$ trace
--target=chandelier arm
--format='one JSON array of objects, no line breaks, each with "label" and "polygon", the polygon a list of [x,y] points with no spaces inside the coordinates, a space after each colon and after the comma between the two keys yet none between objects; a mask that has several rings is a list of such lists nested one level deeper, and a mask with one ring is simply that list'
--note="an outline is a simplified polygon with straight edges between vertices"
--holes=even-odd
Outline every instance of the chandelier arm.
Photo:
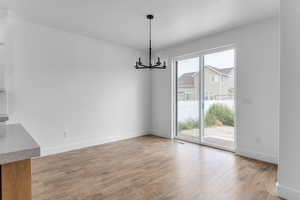
[{"label": "chandelier arm", "polygon": [[143,67],[136,66],[136,69],[151,69],[151,67],[147,66],[143,66]]},{"label": "chandelier arm", "polygon": [[151,67],[146,65],[145,65],[141,63],[142,64],[138,64],[139,66],[146,67]]},{"label": "chandelier arm", "polygon": [[162,63],[157,64],[153,66],[152,67],[152,68],[161,69],[166,69],[166,63],[164,62],[162,66]]},{"label": "chandelier arm", "polygon": [[152,66],[154,68],[161,65],[161,62],[160,64],[156,64]]},{"label": "chandelier arm", "polygon": [[137,65],[136,69],[147,69],[144,67],[138,67]]},{"label": "chandelier arm", "polygon": [[156,69],[166,69],[166,66],[155,66],[154,68],[154,66],[151,68]]},{"label": "chandelier arm", "polygon": [[139,64],[138,62],[137,67],[139,67],[140,66],[146,68],[151,68],[151,66],[143,65],[145,64]]}]

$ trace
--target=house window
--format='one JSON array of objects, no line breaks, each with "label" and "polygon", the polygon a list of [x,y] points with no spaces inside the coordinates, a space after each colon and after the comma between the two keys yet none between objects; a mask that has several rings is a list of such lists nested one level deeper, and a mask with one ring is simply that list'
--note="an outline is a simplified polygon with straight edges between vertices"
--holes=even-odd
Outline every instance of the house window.
[{"label": "house window", "polygon": [[219,82],[219,76],[217,75],[213,75],[212,78],[212,82],[215,83]]},{"label": "house window", "polygon": [[188,93],[186,95],[186,100],[188,101],[192,100],[192,94]]},{"label": "house window", "polygon": [[204,100],[209,100],[209,95],[208,91],[205,91],[204,94]]}]

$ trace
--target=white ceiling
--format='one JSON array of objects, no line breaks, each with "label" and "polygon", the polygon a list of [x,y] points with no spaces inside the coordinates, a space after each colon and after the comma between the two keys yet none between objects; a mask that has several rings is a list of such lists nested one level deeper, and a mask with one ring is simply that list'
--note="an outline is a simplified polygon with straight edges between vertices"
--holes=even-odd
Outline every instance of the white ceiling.
[{"label": "white ceiling", "polygon": [[82,34],[95,38],[109,40],[139,49],[143,49],[147,47],[147,41],[148,25],[144,15],[152,12],[155,16],[153,23],[153,44],[154,48],[162,48],[179,43],[192,40],[210,34],[277,15],[279,11],[279,0],[0,0],[0,6],[14,10],[17,14],[34,22],[44,24],[65,30]]}]

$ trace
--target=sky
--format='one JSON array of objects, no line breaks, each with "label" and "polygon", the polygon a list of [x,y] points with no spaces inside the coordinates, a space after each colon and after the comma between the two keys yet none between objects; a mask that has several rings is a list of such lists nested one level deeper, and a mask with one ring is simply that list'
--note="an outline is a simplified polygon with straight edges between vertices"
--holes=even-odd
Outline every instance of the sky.
[{"label": "sky", "polygon": [[[205,65],[209,65],[218,68],[229,68],[234,67],[234,62],[235,64],[234,57],[235,51],[233,50],[227,50],[225,51],[219,52],[205,55],[204,58],[204,63]],[[185,73],[192,72],[198,72],[199,70],[199,57],[178,61],[178,77]]]}]

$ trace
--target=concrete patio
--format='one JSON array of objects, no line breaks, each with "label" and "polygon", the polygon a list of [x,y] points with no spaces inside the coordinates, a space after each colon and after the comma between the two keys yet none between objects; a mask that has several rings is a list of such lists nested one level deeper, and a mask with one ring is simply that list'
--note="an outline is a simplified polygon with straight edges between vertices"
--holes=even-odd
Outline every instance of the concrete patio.
[{"label": "concrete patio", "polygon": [[[234,147],[234,127],[230,126],[214,126],[212,127],[204,128],[204,133],[203,142],[210,144],[211,144],[224,147],[231,149],[235,148]],[[199,129],[191,129],[189,130],[184,130],[180,132],[180,135],[192,137],[199,137]]]}]

